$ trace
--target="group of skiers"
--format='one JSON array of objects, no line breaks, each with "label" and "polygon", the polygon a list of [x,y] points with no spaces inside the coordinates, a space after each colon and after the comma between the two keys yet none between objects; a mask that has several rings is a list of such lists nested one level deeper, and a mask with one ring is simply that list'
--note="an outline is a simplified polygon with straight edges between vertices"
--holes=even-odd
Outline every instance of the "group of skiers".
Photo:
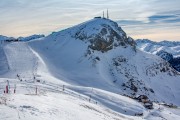
[{"label": "group of skiers", "polygon": [[[7,94],[10,93],[10,88],[11,90],[10,84],[8,79],[6,85],[4,92],[5,93]],[[16,93],[16,84],[14,84],[13,93]],[[20,77],[19,73],[18,75],[17,73],[17,77],[20,81],[21,80]]]},{"label": "group of skiers", "polygon": [[[8,79],[6,82],[5,91],[4,89],[4,94],[7,94],[12,93],[11,89],[12,90],[13,89],[13,93],[16,93],[16,84],[14,84],[14,87],[12,87],[11,88],[10,83]],[[38,92],[38,88],[36,85],[35,89],[35,93],[37,96]],[[21,81],[23,80],[21,79],[19,74],[17,74],[17,78]],[[36,80],[36,77],[35,76],[33,77],[34,81],[39,82],[40,82],[40,80]],[[65,91],[65,85],[62,86],[62,91]],[[42,82],[45,83],[45,82],[46,81]]]},{"label": "group of skiers", "polygon": [[[9,80],[7,80],[7,82],[4,92],[5,93],[7,94],[10,93],[10,87]],[[13,93],[16,93],[16,85],[15,83]]]}]

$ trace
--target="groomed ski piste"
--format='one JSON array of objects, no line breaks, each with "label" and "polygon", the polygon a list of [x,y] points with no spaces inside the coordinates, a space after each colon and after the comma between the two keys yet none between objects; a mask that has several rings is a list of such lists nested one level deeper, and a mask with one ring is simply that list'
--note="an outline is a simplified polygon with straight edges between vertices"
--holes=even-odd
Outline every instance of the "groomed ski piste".
[{"label": "groomed ski piste", "polygon": [[[126,119],[131,120],[135,119],[139,120],[143,119],[156,120],[162,119],[167,120],[180,120],[180,109],[178,106],[175,108],[170,108],[158,102],[153,102],[153,109],[146,109],[142,103],[125,95],[120,91],[119,93],[117,88],[114,84],[107,80],[108,76],[105,71],[104,68],[109,66],[98,65],[99,73],[96,71],[94,66],[90,69],[82,73],[82,78],[87,77],[87,81],[78,80],[79,75],[71,74],[80,71],[82,72],[85,68],[77,68],[77,71],[73,71],[78,66],[71,66],[68,60],[66,54],[72,52],[71,50],[65,51],[70,46],[66,46],[67,44],[78,48],[75,44],[82,44],[81,41],[74,43],[76,42],[62,40],[61,44],[58,47],[53,45],[58,43],[45,43],[42,49],[39,45],[44,38],[29,42],[22,42],[2,43],[0,46],[2,50],[0,54],[2,59],[0,59],[0,74],[0,120],[49,120],[118,120],[122,120]],[[75,55],[70,56],[69,59],[74,58],[80,62],[86,67],[91,65],[85,60],[78,58],[83,52],[77,50]],[[61,48],[54,55],[55,58],[46,58],[45,54],[50,54],[51,48],[50,46]],[[49,59],[60,65],[57,63],[64,63],[58,70],[53,64]],[[5,93],[7,82],[8,81],[10,86],[9,93]],[[58,61],[55,61],[59,53],[62,60]],[[174,92],[175,87],[172,91],[175,95],[179,93],[179,89]],[[104,76],[104,81],[94,81],[98,79],[103,79]],[[173,101],[178,104],[178,98]],[[98,75],[96,76],[90,76],[92,71],[92,75]],[[167,98],[168,102],[172,98]],[[72,60],[73,64],[77,62]],[[78,81],[74,81],[72,78],[76,79]],[[65,67],[69,64],[69,68]],[[65,72],[70,70],[70,73]],[[67,60],[67,63],[63,62]],[[66,56],[64,59],[63,56]],[[84,50],[83,46],[82,50]]]}]

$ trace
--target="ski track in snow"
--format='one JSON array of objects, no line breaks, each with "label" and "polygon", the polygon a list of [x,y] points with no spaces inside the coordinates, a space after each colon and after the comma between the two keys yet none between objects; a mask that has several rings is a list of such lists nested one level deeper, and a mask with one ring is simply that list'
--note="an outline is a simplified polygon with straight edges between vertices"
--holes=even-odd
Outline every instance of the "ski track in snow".
[{"label": "ski track in snow", "polygon": [[28,44],[23,42],[21,43],[11,43],[7,45],[5,45],[4,50],[7,57],[8,62],[10,70],[10,73],[7,75],[13,77],[17,75],[18,74],[23,77],[30,78],[36,73],[33,72],[36,72],[37,58],[31,51],[28,45],[26,45]]}]

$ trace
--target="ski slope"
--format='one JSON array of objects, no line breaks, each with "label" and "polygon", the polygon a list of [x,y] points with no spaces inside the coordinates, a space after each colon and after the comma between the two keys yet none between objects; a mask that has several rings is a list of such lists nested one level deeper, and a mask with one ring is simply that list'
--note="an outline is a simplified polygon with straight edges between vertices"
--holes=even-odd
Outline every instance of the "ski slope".
[{"label": "ski slope", "polygon": [[126,116],[122,115],[107,108],[99,105],[99,106],[94,103],[89,102],[80,98],[75,97],[65,92],[62,92],[62,89],[56,89],[52,90],[52,89],[46,87],[46,85],[41,85],[41,87],[36,84],[38,86],[39,92],[38,90],[38,95],[35,95],[34,90],[34,84],[30,84],[25,83],[17,84],[17,82],[16,81],[17,87],[17,94],[12,94],[1,96],[0,97],[1,98],[6,98],[7,100],[6,105],[0,105],[0,119],[7,120],[19,120],[17,119],[29,120],[33,119],[40,120],[42,119],[49,120],[51,119],[56,120],[60,119],[65,120],[69,120],[67,119],[74,120],[83,120],[88,118],[90,120],[97,119],[102,120],[106,119],[108,120],[112,120],[121,118],[126,119],[130,119]]},{"label": "ski slope", "polygon": [[[32,49],[26,42],[12,42],[14,43],[9,43],[4,45],[3,47],[4,57],[5,55],[4,60],[6,57],[8,65],[5,64],[4,66],[8,66],[9,70],[9,71],[2,75],[0,76],[7,78],[17,78],[23,80],[32,81],[34,81],[34,77],[37,79],[42,79],[46,78],[47,82],[49,79],[50,81],[59,82],[57,79],[50,74],[46,65],[43,60],[39,55],[39,54]],[[21,76],[18,78],[17,75]]]},{"label": "ski slope", "polygon": [[[180,108],[172,109],[166,107],[162,105],[154,104],[154,110],[149,110],[145,109],[142,104],[130,98],[98,89],[86,88],[69,86],[65,86],[64,92],[61,84],[56,84],[47,82],[43,83],[38,83],[23,81],[25,82],[20,82],[14,79],[9,79],[11,88],[11,94],[6,94],[0,93],[0,119],[7,120],[19,120],[17,119],[29,120],[34,119],[39,120],[43,119],[47,120],[51,119],[56,120],[60,119],[65,120],[85,120],[83,119],[92,120],[96,119],[101,120],[130,120],[153,119],[151,120],[158,119],[173,119],[177,120],[180,118],[179,113],[180,115]],[[1,79],[0,90],[6,83],[5,79]],[[13,93],[13,85],[16,84],[16,94]],[[143,116],[135,116],[135,114],[139,114],[143,112]],[[35,92],[35,88],[38,87],[38,92],[36,96]],[[6,99],[6,102],[2,101]],[[91,97],[88,95],[92,95]]]},{"label": "ski slope", "polygon": [[37,63],[37,59],[33,53],[31,51],[27,44],[28,43],[19,42],[17,43],[12,43],[8,44],[4,47],[4,51],[7,57],[8,62],[9,64],[10,72],[8,76],[10,76],[14,77],[18,74],[20,74],[20,76],[25,77],[31,79],[32,79],[31,77],[35,74],[36,74]]},{"label": "ski slope", "polygon": [[5,54],[3,49],[3,45],[4,44],[0,43],[0,75],[1,75],[7,72],[9,68],[8,62]]}]

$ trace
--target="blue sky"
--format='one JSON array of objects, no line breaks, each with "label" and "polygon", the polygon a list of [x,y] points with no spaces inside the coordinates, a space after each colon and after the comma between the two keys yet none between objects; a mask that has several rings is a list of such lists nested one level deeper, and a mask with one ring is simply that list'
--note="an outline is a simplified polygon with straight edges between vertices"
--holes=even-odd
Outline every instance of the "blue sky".
[{"label": "blue sky", "polygon": [[146,38],[158,41],[163,40],[180,40],[180,0],[0,0],[0,34],[8,36],[12,36],[16,37],[21,36],[27,36],[33,34],[44,34],[48,35],[53,31],[57,31],[77,24],[93,18],[93,17],[102,15],[102,11],[106,11],[107,7],[109,10],[110,18],[118,23],[124,30],[128,35],[136,39],[139,38]]}]

